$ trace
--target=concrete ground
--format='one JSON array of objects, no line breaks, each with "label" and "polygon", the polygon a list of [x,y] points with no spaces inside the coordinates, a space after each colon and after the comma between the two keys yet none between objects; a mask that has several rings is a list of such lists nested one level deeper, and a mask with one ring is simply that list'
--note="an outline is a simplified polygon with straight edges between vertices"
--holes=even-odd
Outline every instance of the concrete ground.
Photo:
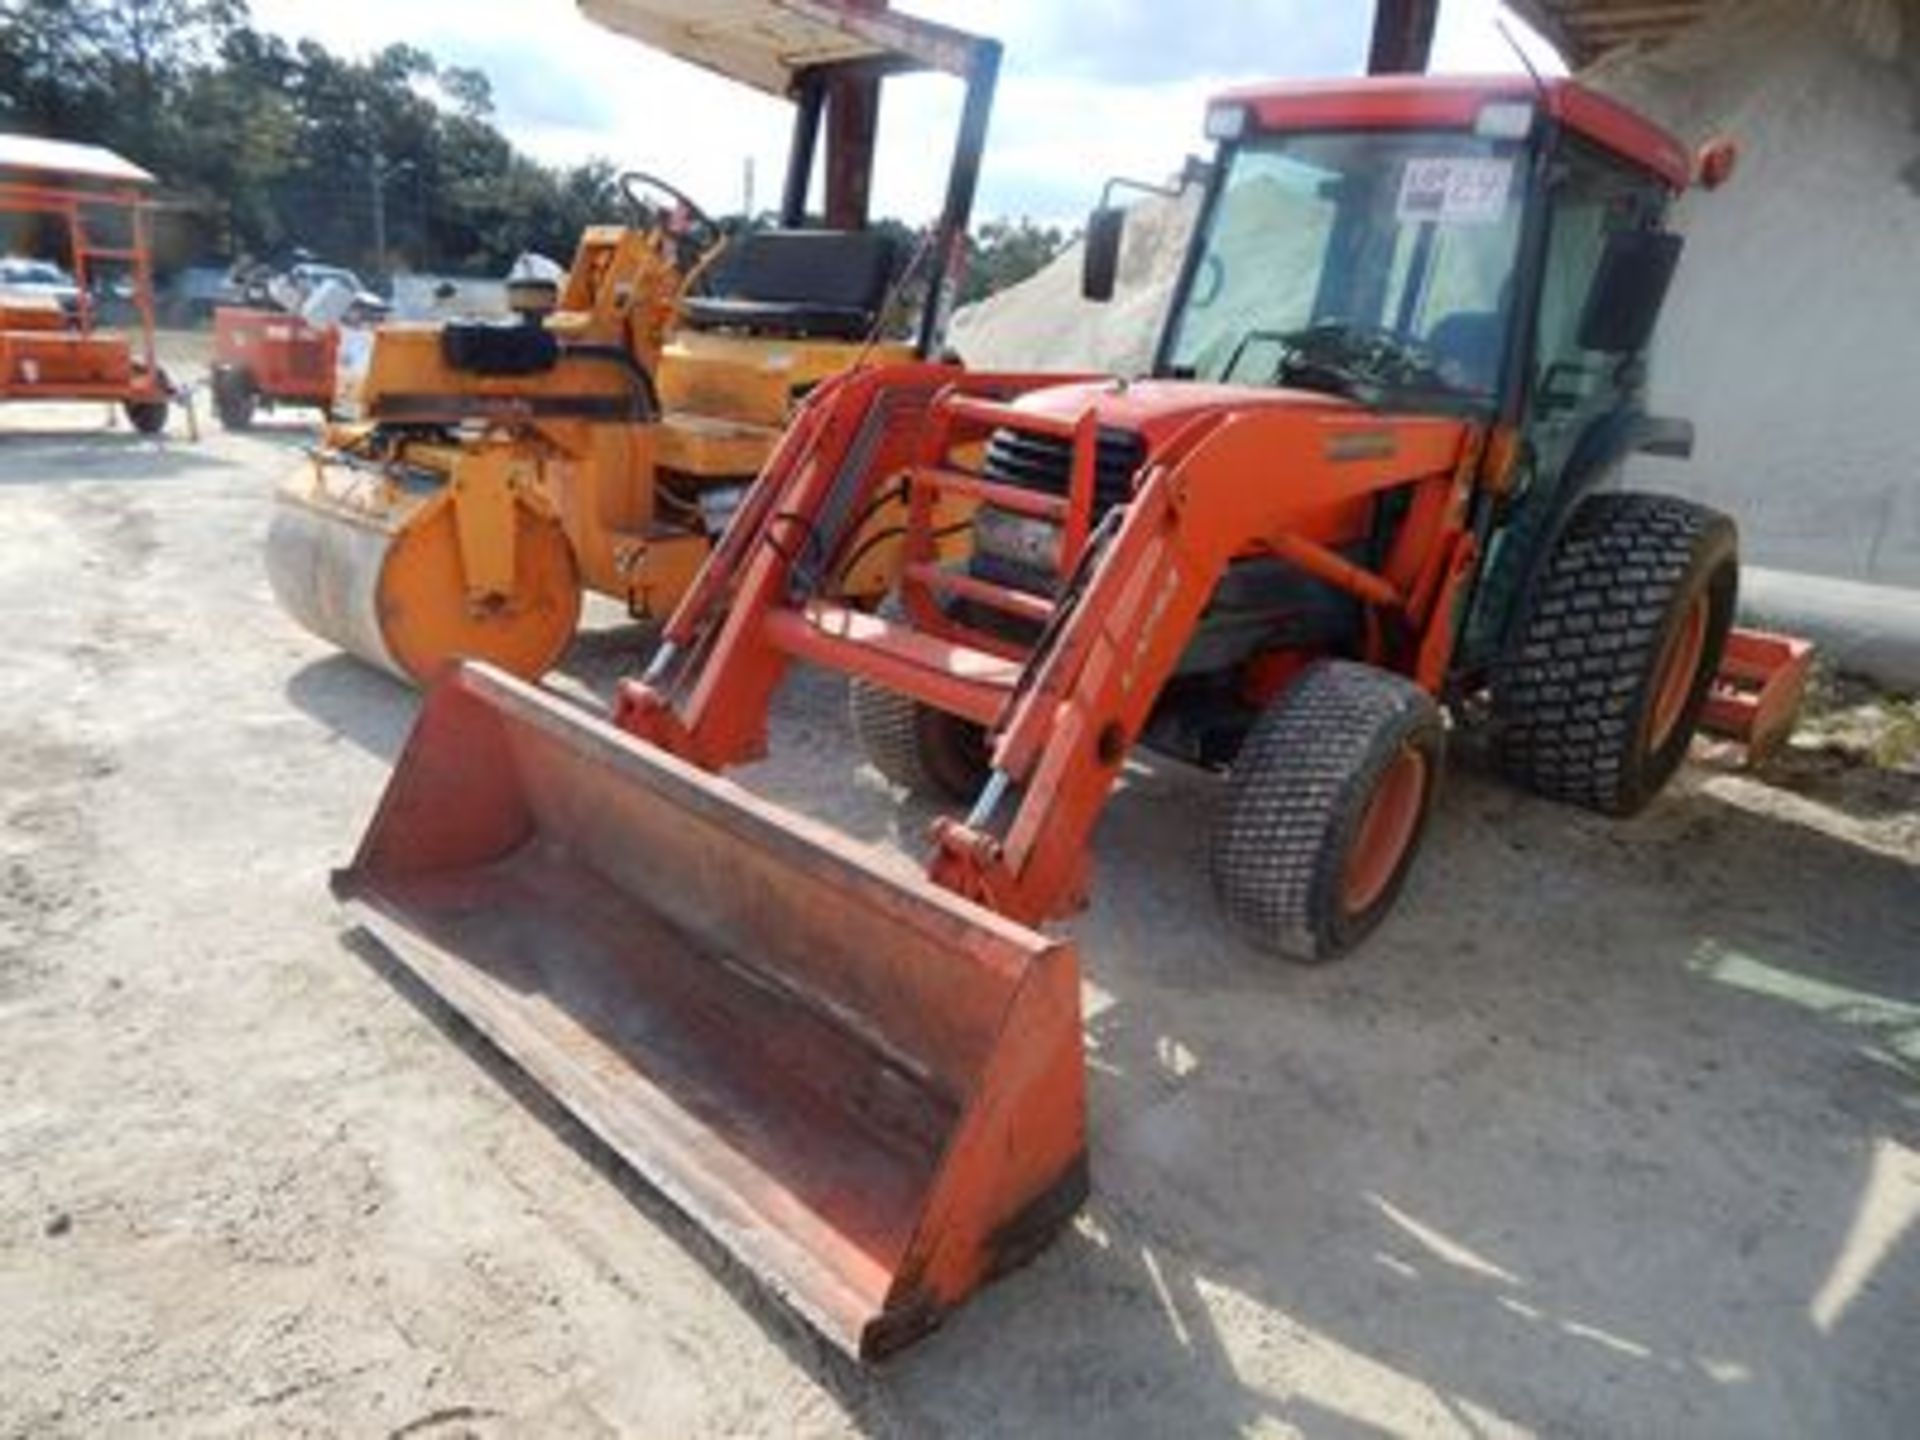
[{"label": "concrete ground", "polygon": [[[1275,965],[1233,942],[1210,913],[1198,843],[1215,787],[1173,767],[1136,770],[1101,827],[1094,908],[1073,925],[1086,963],[1095,1197],[1063,1240],[901,1358],[867,1373],[840,1362],[481,1044],[342,930],[324,876],[350,852],[414,710],[414,696],[296,630],[271,604],[258,557],[272,487],[304,433],[142,442],[85,410],[0,413],[0,1274],[0,1432],[459,1434],[1436,1434],[1914,1436],[1920,1418],[1920,774],[1862,758],[1884,735],[1801,744],[1768,780],[1701,765],[1640,820],[1616,825],[1522,797],[1460,762],[1399,912],[1359,956],[1317,972]],[[850,753],[835,686],[805,680],[781,699],[772,759],[744,782],[890,856],[912,856],[928,812],[899,804]],[[586,637],[561,682],[588,698],[637,663],[645,638],[617,626]]]}]

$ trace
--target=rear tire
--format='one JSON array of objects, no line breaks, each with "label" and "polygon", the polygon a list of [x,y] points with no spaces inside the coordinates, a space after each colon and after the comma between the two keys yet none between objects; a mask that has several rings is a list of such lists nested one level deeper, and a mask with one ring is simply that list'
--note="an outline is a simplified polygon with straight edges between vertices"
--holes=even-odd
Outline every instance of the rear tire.
[{"label": "rear tire", "polygon": [[[146,401],[128,401],[123,403],[123,410],[129,423],[138,434],[149,437],[159,435],[165,428],[175,390],[164,370],[156,368],[152,373],[154,387],[163,398]],[[136,381],[145,382],[149,373],[145,364],[137,359],[133,364],[133,375]]]},{"label": "rear tire", "polygon": [[1670,496],[1615,491],[1583,500],[1540,577],[1516,641],[1492,677],[1492,701],[1500,766],[1511,780],[1546,797],[1616,816],[1631,815],[1645,806],[1669,780],[1687,753],[1732,624],[1737,596],[1737,534],[1733,520],[1718,511]]},{"label": "rear tire", "polygon": [[250,375],[243,371],[233,370],[222,370],[215,373],[211,386],[215,414],[227,431],[246,431],[252,427],[256,412],[257,396]]},{"label": "rear tire", "polygon": [[1366,665],[1325,660],[1308,669],[1256,722],[1233,765],[1224,806],[1214,825],[1209,863],[1213,887],[1227,921],[1252,945],[1303,963],[1336,959],[1364,938],[1390,910],[1419,847],[1440,775],[1444,748],[1444,725],[1434,700],[1405,678]]},{"label": "rear tire", "polygon": [[126,402],[123,408],[130,425],[142,436],[156,436],[164,430],[168,419],[169,403],[163,400],[144,402]]},{"label": "rear tire", "polygon": [[936,801],[966,804],[974,800],[989,774],[986,734],[978,725],[865,681],[854,679],[849,682],[849,710],[852,727],[867,759],[884,778],[922,797]]}]

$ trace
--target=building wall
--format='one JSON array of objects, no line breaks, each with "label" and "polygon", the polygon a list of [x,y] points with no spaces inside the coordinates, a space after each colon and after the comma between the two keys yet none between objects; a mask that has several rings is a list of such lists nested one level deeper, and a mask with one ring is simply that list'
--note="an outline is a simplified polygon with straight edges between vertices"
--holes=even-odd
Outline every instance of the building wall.
[{"label": "building wall", "polygon": [[1691,462],[1637,461],[1628,481],[1683,490],[1731,510],[1742,522],[1745,558],[1755,564],[1877,584],[1920,586],[1920,0],[1749,0],[1733,4],[1658,52],[1606,62],[1586,78],[1664,121],[1687,141],[1728,133],[1741,145],[1740,168],[1727,188],[1684,200],[1679,221],[1690,242],[1659,336],[1652,385],[1657,408],[1695,420],[1699,446]]}]

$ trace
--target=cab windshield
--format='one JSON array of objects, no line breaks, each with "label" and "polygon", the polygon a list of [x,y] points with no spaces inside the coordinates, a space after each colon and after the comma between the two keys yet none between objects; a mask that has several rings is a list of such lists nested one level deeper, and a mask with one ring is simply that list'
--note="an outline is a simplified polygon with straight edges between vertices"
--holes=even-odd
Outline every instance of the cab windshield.
[{"label": "cab windshield", "polygon": [[1166,355],[1173,374],[1211,381],[1327,389],[1373,402],[1419,398],[1489,401],[1497,389],[1525,187],[1519,145],[1457,132],[1293,133],[1252,139],[1234,149],[1200,237],[1199,256],[1173,315]]}]

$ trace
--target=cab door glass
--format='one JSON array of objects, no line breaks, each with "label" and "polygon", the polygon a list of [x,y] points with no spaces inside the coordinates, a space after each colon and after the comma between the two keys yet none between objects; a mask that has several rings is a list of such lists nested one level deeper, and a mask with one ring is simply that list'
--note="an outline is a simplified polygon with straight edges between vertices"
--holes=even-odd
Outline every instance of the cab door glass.
[{"label": "cab door glass", "polygon": [[1613,407],[1619,396],[1620,358],[1587,350],[1578,343],[1582,312],[1609,235],[1616,230],[1642,227],[1658,219],[1666,199],[1655,183],[1578,145],[1570,145],[1564,153],[1553,190],[1548,242],[1540,292],[1534,352],[1533,411],[1539,425],[1557,428],[1576,425]]}]

